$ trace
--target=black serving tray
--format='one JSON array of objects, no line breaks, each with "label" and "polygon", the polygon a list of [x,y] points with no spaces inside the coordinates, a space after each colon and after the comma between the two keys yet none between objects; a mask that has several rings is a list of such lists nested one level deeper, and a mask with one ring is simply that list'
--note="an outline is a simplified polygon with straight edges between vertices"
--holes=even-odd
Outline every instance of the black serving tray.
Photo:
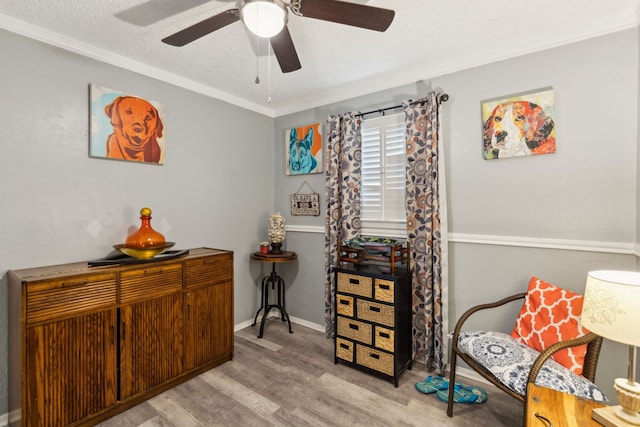
[{"label": "black serving tray", "polygon": [[88,261],[88,267],[121,264],[153,263],[154,262],[168,260],[181,257],[189,254],[189,249],[184,250],[169,250],[152,258],[148,259],[139,259],[124,254],[117,250],[114,250],[104,257],[96,260]]}]

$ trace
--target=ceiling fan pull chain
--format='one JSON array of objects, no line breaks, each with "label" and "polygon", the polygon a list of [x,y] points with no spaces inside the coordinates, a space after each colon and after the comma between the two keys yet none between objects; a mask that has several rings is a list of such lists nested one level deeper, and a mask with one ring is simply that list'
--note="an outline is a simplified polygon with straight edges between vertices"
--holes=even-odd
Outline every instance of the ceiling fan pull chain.
[{"label": "ceiling fan pull chain", "polygon": [[260,84],[259,71],[259,47],[260,49],[259,42],[259,38],[256,34],[256,75],[255,84],[258,85]]},{"label": "ceiling fan pull chain", "polygon": [[267,103],[271,103],[272,99],[271,98],[271,44],[267,42],[268,48],[268,92]]}]

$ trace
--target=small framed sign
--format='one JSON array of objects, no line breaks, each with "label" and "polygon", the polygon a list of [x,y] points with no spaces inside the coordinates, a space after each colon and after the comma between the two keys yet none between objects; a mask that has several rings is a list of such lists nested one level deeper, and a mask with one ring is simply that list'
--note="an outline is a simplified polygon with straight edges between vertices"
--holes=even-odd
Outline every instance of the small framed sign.
[{"label": "small framed sign", "polygon": [[293,215],[320,216],[319,199],[319,194],[315,193],[311,194],[291,194],[291,214]]},{"label": "small framed sign", "polygon": [[[309,185],[306,180],[298,190],[298,192],[291,195],[291,214],[301,216],[320,216],[320,211],[319,196]],[[312,192],[307,194],[300,193],[300,191],[306,184]]]}]

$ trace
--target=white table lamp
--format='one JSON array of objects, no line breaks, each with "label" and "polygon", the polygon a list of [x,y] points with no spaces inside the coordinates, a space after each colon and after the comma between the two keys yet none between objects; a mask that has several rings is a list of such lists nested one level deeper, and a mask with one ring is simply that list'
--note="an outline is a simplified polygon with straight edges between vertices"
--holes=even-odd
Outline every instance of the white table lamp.
[{"label": "white table lamp", "polygon": [[581,321],[582,325],[590,331],[607,339],[629,345],[629,351],[628,374],[627,378],[618,378],[613,382],[619,404],[614,410],[615,415],[626,422],[635,425],[640,425],[640,384],[635,381],[636,346],[640,345],[640,272],[600,270],[589,272],[586,283]]}]

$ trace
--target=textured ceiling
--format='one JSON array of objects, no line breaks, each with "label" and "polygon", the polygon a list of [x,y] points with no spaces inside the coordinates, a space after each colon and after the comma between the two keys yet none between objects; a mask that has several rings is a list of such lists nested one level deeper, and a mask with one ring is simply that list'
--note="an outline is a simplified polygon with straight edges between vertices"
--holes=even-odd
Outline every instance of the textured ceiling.
[{"label": "textured ceiling", "polygon": [[[639,0],[350,0],[350,2],[396,10],[396,16],[389,29],[382,33],[290,15],[289,26],[302,66],[302,70],[282,75],[275,58],[268,56],[266,42],[259,43],[237,22],[181,48],[172,47],[161,42],[162,38],[213,15],[236,6],[235,0],[109,0],[1,0],[0,5],[0,27],[24,35],[191,89],[273,117],[441,75],[462,69],[637,26]],[[262,83],[255,83],[257,73]]]}]

